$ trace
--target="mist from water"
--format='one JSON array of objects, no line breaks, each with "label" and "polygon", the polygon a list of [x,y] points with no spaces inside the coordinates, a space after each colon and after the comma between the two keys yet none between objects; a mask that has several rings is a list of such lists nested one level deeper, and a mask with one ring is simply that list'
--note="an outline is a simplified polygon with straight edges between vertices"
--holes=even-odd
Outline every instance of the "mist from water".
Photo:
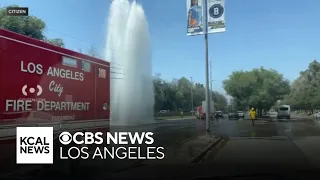
[{"label": "mist from water", "polygon": [[106,57],[111,63],[111,95],[110,93],[111,99],[110,109],[111,115],[111,125],[131,125],[151,123],[153,122],[154,113],[153,109],[154,105],[154,92],[152,78],[152,70],[151,53],[148,26],[144,12],[141,6],[134,1],[131,3],[127,0],[113,0],[113,1],[110,7],[108,23],[107,46]]}]

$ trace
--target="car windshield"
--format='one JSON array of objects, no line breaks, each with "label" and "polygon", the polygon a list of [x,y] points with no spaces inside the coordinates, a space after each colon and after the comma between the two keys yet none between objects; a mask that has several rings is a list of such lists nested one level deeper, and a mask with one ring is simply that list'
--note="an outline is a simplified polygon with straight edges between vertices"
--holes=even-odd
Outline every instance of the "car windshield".
[{"label": "car windshield", "polygon": [[[128,176],[140,179],[138,175],[149,175],[156,171],[160,179],[172,179],[177,177],[166,178],[160,167],[154,168],[163,164],[174,173],[187,172],[180,164],[192,164],[191,171],[198,176],[206,175],[206,169],[219,172],[239,170],[230,166],[236,165],[253,173],[251,166],[259,168],[266,164],[275,169],[283,165],[289,169],[295,165],[306,168],[320,164],[320,84],[320,0],[245,0],[53,0],[0,0],[0,176],[15,173],[17,177],[30,169],[25,178],[35,174],[75,174],[76,178],[95,179],[95,175],[119,176],[132,167],[137,167],[137,171]],[[104,147],[110,148],[112,153],[107,152]],[[179,164],[175,168],[168,164]],[[112,143],[110,134],[114,135]],[[262,169],[268,171],[269,167]]]},{"label": "car windshield", "polygon": [[283,111],[287,111],[289,109],[286,107],[280,107],[279,110]]}]

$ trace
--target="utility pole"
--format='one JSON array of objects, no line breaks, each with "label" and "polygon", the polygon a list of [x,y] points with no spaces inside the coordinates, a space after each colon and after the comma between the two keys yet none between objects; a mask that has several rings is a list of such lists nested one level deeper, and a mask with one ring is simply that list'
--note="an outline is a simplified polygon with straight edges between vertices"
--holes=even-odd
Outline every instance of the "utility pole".
[{"label": "utility pole", "polygon": [[231,101],[231,111],[235,110],[234,109],[234,100],[232,96]]},{"label": "utility pole", "polygon": [[213,99],[212,90],[212,80],[213,82],[212,77],[212,61],[210,61],[210,98],[211,102],[213,100],[212,97]]},{"label": "utility pole", "polygon": [[213,91],[212,80],[213,82],[212,75],[212,61],[210,61],[210,101],[212,101],[213,102],[212,106],[213,104],[213,111],[214,109],[213,95]]},{"label": "utility pole", "polygon": [[194,116],[194,112],[193,103],[193,82],[192,77],[190,77],[191,81],[191,104],[192,112],[192,116]]},{"label": "utility pole", "polygon": [[205,89],[206,95],[206,102],[207,106],[205,111],[206,113],[206,130],[209,135],[210,133],[210,123],[209,125],[210,119],[210,103],[209,82],[209,71],[208,52],[208,15],[207,4],[207,0],[204,0],[204,37],[205,44],[204,42],[205,48],[205,66],[206,90]]}]

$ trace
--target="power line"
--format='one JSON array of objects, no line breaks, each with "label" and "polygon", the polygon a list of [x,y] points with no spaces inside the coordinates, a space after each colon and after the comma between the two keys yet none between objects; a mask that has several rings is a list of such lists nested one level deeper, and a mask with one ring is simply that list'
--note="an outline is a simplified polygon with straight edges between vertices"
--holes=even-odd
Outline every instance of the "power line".
[{"label": "power line", "polygon": [[[53,32],[64,36],[69,37],[78,41],[81,41],[86,43],[92,46],[94,46],[99,47],[103,49],[104,50],[106,50],[106,48],[102,48],[102,47],[101,45],[98,45],[91,42],[80,39],[66,34],[56,31],[51,29],[45,28],[45,30]],[[111,63],[119,66],[123,66],[123,65],[116,63],[112,62],[108,62],[111,64]]]},{"label": "power line", "polygon": [[117,74],[126,75],[126,74],[115,72],[111,72],[109,73]]}]

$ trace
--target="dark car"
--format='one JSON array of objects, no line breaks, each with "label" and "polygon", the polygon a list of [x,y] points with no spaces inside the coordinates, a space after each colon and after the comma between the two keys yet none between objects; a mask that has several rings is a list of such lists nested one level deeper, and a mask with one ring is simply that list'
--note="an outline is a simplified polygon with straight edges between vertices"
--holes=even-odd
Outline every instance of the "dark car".
[{"label": "dark car", "polygon": [[[206,113],[203,113],[201,119],[205,120],[206,118]],[[210,113],[209,117],[212,121],[213,119],[213,115],[214,114]]]},{"label": "dark car", "polygon": [[215,116],[217,118],[223,118],[223,113],[220,111],[216,111]]},{"label": "dark car", "polygon": [[232,111],[231,113],[230,111],[228,115],[229,119],[239,119],[239,115],[237,111]]}]

